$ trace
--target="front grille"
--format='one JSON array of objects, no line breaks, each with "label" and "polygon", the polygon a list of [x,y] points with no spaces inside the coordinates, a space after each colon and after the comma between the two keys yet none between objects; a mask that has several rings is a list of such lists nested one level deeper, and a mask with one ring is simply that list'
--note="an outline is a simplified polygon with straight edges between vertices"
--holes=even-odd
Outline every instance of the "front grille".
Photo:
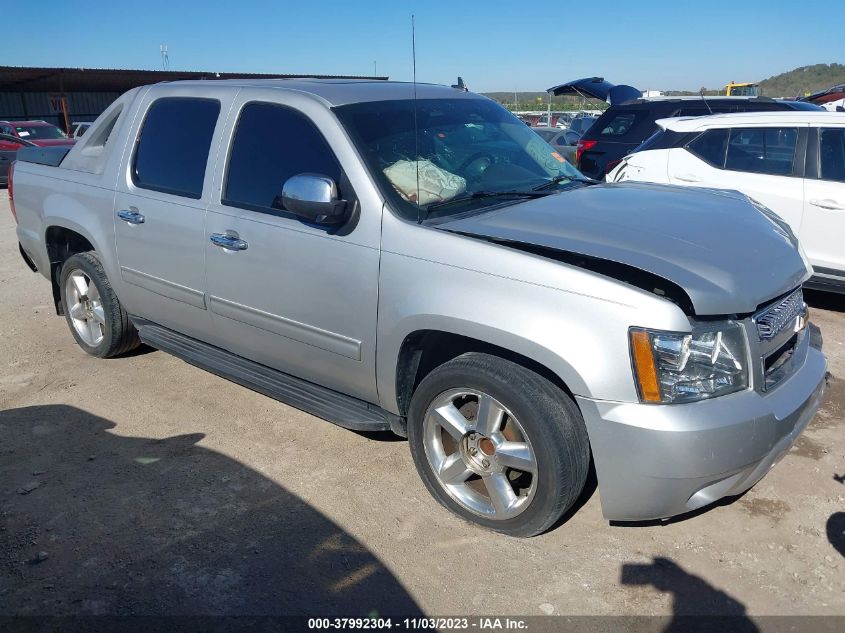
[{"label": "front grille", "polygon": [[754,320],[760,340],[767,341],[776,337],[787,327],[793,325],[795,319],[804,313],[805,307],[802,291],[800,287],[782,300],[766,308],[754,316]]},{"label": "front grille", "polygon": [[794,367],[795,353],[798,340],[798,334],[795,334],[782,346],[777,350],[764,359],[764,391],[768,391],[779,383],[794,371]]}]

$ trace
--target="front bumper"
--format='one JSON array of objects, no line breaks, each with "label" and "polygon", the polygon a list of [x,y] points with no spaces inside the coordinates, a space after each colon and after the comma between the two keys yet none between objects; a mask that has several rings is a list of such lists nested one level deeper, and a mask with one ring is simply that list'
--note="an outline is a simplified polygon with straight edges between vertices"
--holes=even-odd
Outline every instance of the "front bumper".
[{"label": "front bumper", "polygon": [[691,511],[716,501],[722,497],[741,493],[755,485],[786,453],[810,421],[821,404],[826,384],[827,360],[820,350],[809,345],[809,337],[804,337],[801,351],[804,361],[792,375],[767,394],[751,390],[689,404],[653,405],[576,398],[586,422],[594,457],[603,512],[606,519],[625,521],[661,519]]}]

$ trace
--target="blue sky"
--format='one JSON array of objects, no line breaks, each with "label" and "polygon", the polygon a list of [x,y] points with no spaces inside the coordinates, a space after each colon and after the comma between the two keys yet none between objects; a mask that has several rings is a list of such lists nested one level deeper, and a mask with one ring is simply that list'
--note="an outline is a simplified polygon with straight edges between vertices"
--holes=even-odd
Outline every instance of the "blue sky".
[{"label": "blue sky", "polygon": [[[688,11],[683,0],[556,2],[429,0],[422,2],[395,0],[391,2],[357,1],[272,2],[199,0],[143,0],[130,4],[48,0],[37,3],[39,15],[19,22],[7,12],[7,27],[0,41],[0,64],[14,65],[161,69],[159,44],[167,43],[172,70],[186,70],[340,74],[372,74],[375,59],[379,73],[400,80],[411,80],[410,14],[417,15],[417,80],[451,84],[459,74],[473,91],[541,90],[576,77],[600,75],[615,83],[629,83],[643,89],[694,89],[720,86],[730,81],[758,80],[805,64],[845,62],[845,0],[798,2],[748,0],[692,2]],[[33,8],[21,9],[21,18]]]}]

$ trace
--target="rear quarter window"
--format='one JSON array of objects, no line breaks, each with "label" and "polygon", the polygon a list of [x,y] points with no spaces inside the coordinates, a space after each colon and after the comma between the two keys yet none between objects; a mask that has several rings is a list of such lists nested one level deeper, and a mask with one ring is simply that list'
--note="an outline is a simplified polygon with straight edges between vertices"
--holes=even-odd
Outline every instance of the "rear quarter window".
[{"label": "rear quarter window", "polygon": [[596,127],[599,136],[606,137],[624,137],[630,133],[642,117],[642,113],[631,111],[619,111],[612,114],[605,120],[597,122]]},{"label": "rear quarter window", "polygon": [[702,160],[715,167],[724,168],[729,132],[727,129],[712,129],[706,131],[690,142],[687,146],[687,150]]}]

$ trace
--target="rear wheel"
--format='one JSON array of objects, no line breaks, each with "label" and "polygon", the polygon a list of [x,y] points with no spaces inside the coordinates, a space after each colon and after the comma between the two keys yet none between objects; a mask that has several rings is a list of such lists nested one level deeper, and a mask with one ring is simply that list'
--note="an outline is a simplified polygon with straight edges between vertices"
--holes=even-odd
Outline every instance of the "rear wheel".
[{"label": "rear wheel", "polygon": [[72,334],[80,347],[89,354],[103,358],[111,357],[130,351],[140,344],[137,332],[117,298],[97,257],[90,252],[76,254],[67,259],[61,270],[59,284],[65,315]]},{"label": "rear wheel", "polygon": [[409,413],[409,442],[417,469],[430,492],[445,506],[463,518],[493,530],[515,536],[533,536],[549,528],[578,498],[586,481],[589,464],[589,444],[582,417],[573,401],[558,387],[540,375],[510,361],[484,354],[470,353],[461,356],[433,370],[419,385],[413,396]]}]

